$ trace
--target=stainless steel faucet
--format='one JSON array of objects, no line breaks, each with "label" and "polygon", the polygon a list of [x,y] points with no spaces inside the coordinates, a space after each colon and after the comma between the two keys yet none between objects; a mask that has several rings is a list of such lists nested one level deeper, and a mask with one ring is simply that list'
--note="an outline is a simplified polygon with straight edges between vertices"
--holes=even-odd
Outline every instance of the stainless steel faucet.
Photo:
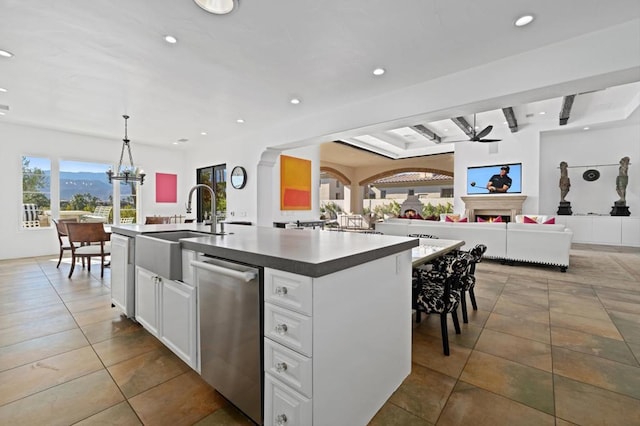
[{"label": "stainless steel faucet", "polygon": [[191,201],[193,192],[199,188],[206,188],[210,192],[211,198],[211,233],[214,234],[216,233],[217,225],[216,212],[215,207],[216,209],[216,199],[215,194],[211,187],[207,185],[203,184],[197,184],[191,188],[188,197],[188,203],[186,207],[186,212],[191,214]]}]

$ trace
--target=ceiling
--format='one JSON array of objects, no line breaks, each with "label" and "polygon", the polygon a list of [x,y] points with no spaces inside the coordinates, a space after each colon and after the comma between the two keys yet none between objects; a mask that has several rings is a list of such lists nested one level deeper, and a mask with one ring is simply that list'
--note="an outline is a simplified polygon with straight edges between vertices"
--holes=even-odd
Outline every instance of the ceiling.
[{"label": "ceiling", "polygon": [[[451,118],[434,121],[416,120],[413,124],[395,127],[372,134],[366,133],[341,140],[356,147],[374,152],[391,160],[431,154],[431,148],[441,145],[460,143],[479,143],[469,141],[469,136]],[[528,127],[532,126],[545,131],[562,129],[560,117],[564,105],[565,97],[560,97],[521,105],[505,105],[504,108],[511,107],[515,125],[512,131],[503,109],[480,111],[471,115],[457,115],[453,118],[463,117],[478,133],[488,126],[492,126],[491,131],[481,139],[496,139],[501,140]],[[597,122],[602,113],[623,110],[627,113],[637,108],[640,101],[640,81],[575,95],[572,99],[571,107],[567,111],[568,122],[584,124],[581,128],[587,130]],[[342,164],[355,166],[360,160],[353,164],[347,156]]]},{"label": "ceiling", "polygon": [[[129,135],[133,142],[180,148],[222,143],[244,135],[255,135],[276,125],[286,129],[287,124],[366,99],[370,99],[449,74],[601,29],[640,18],[640,3],[636,0],[542,0],[534,3],[523,0],[495,0],[456,2],[445,0],[414,0],[407,2],[364,0],[321,2],[314,0],[241,0],[239,8],[227,16],[208,15],[191,0],[90,1],[58,0],[46,3],[20,0],[0,0],[0,48],[14,53],[14,58],[0,58],[0,96],[0,121],[118,139],[123,138],[123,114],[130,114]],[[558,98],[535,105],[517,101],[513,105],[520,127],[542,118],[537,114],[542,107],[550,120],[558,117]],[[404,149],[399,156],[416,155],[411,144],[425,144],[409,133],[395,132],[389,123],[384,136]],[[448,121],[410,123],[423,125],[443,136],[445,142],[465,136]],[[491,111],[476,116],[480,129],[490,123],[496,127],[489,137],[501,137],[503,117],[499,112]],[[577,97],[572,115],[585,114],[603,102],[595,99],[605,91]],[[535,14],[536,20],[528,27],[516,28],[512,22],[525,11]],[[371,74],[377,66],[388,70],[382,77]],[[165,34],[178,38],[174,45],[164,41]],[[302,101],[298,106],[289,102],[294,96]],[[482,112],[482,108],[465,112],[468,120],[473,112]]]}]

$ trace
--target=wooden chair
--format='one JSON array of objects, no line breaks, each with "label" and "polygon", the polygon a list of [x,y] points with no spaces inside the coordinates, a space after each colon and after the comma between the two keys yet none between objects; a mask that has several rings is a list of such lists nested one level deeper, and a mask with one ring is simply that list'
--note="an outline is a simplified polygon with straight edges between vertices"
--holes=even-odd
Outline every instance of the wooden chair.
[{"label": "wooden chair", "polygon": [[169,219],[161,216],[147,216],[145,219],[145,224],[162,224],[169,223],[167,219]]},{"label": "wooden chair", "polygon": [[[59,258],[58,262],[56,266],[58,268],[61,262],[65,250],[71,251],[72,249],[71,245],[68,238],[68,233],[67,229],[66,224],[70,222],[76,223],[78,221],[74,218],[75,219],[57,219],[59,220],[52,219],[56,227],[60,250],[59,253]],[[84,257],[82,260],[84,265]]]},{"label": "wooden chair", "polygon": [[94,222],[78,223],[71,222],[66,224],[67,232],[70,244],[71,244],[72,260],[69,278],[72,276],[77,258],[87,258],[87,269],[90,273],[91,265],[91,257],[100,257],[101,261],[101,277],[105,276],[104,275],[105,257],[110,255],[110,235],[105,232],[103,224]]}]

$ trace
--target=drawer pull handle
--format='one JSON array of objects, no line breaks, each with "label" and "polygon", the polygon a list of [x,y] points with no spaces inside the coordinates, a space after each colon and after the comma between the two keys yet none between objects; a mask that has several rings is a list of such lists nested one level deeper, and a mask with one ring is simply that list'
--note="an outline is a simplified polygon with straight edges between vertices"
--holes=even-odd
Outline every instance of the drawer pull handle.
[{"label": "drawer pull handle", "polygon": [[281,335],[283,335],[287,333],[288,329],[287,325],[285,324],[277,324],[275,328],[275,332]]},{"label": "drawer pull handle", "polygon": [[282,426],[287,424],[287,418],[286,414],[280,414],[276,416],[276,425],[278,426]]},{"label": "drawer pull handle", "polygon": [[287,295],[288,291],[287,287],[282,287],[278,286],[280,287],[276,287],[275,293],[279,296],[283,296]]},{"label": "drawer pull handle", "polygon": [[275,368],[277,372],[281,373],[285,371],[287,371],[288,365],[284,362],[280,362],[275,365]]}]

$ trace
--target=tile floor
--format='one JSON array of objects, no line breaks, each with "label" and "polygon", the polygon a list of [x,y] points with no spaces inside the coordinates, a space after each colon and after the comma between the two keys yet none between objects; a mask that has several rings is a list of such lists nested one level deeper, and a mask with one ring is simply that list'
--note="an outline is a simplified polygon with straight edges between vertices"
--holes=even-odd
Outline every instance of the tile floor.
[{"label": "tile floor", "polygon": [[[412,373],[373,419],[370,425],[640,425],[640,249],[583,245],[573,245],[568,273],[544,266],[509,266],[488,260],[478,265],[476,294],[479,306],[458,336],[450,326],[451,357],[442,354],[438,317],[428,317],[414,327]],[[0,425],[140,424],[151,425],[248,425],[252,424],[158,341],[137,324],[125,318],[110,306],[108,270],[103,281],[96,266],[90,274],[78,268],[71,280],[67,279],[68,261],[56,269],[56,259],[45,257],[0,261]]]}]

